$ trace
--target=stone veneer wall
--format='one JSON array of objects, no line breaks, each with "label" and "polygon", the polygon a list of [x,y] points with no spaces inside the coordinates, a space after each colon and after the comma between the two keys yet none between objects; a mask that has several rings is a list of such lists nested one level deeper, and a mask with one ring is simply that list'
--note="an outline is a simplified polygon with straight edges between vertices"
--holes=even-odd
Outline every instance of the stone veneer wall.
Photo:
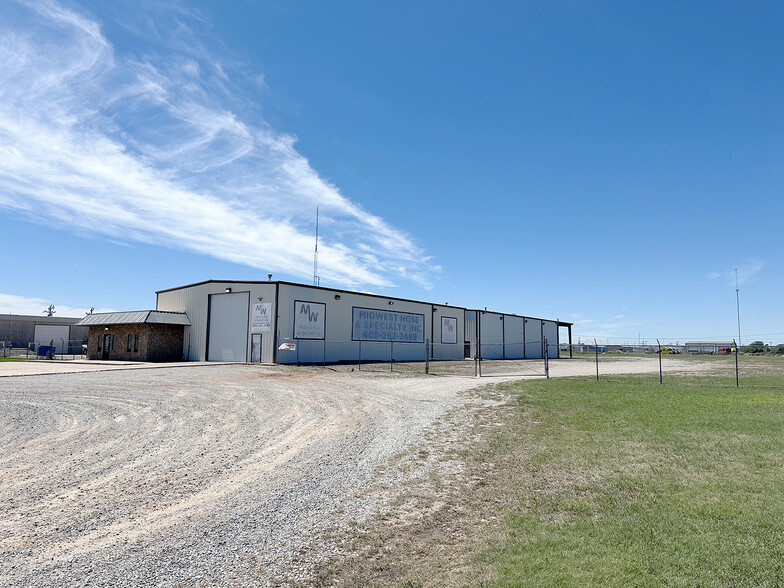
[{"label": "stone veneer wall", "polygon": [[[103,359],[102,348],[99,342],[104,334],[109,334],[115,337],[114,344],[114,350],[109,352],[108,359],[128,361],[146,361],[157,362],[182,360],[184,327],[180,325],[150,324],[124,324],[120,325],[110,325],[107,330],[104,325],[94,325],[89,327],[88,344],[88,359]],[[139,338],[138,351],[134,351],[134,339],[137,334]],[[131,338],[131,351],[127,351],[129,334]]]}]

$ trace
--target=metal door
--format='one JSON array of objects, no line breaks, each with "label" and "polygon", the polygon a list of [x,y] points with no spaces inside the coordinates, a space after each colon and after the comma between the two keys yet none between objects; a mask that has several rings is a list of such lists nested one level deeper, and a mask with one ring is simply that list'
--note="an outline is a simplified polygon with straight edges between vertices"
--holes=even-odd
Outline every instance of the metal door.
[{"label": "metal door", "polygon": [[208,361],[237,361],[244,362],[248,361],[247,352],[249,321],[249,292],[241,293],[210,294],[210,310],[208,328]]},{"label": "metal door", "polygon": [[251,362],[256,363],[261,363],[261,334],[252,334],[251,358]]}]

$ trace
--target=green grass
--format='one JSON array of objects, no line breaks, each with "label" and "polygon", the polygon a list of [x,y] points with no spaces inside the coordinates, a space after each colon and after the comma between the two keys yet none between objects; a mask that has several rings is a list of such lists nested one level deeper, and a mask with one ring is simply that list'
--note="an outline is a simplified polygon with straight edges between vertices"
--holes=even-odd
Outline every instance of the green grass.
[{"label": "green grass", "polygon": [[503,429],[488,446],[486,458],[497,461],[512,457],[517,477],[516,506],[504,518],[501,529],[474,563],[486,572],[488,586],[784,586],[784,393],[781,389],[784,379],[780,377],[758,377],[740,389],[713,386],[696,379],[663,386],[636,378],[616,378],[611,382],[557,380],[517,383],[507,387],[519,399],[518,427],[522,434]]},{"label": "green grass", "polygon": [[24,361],[33,359],[35,358],[15,357],[0,357],[0,361]]}]

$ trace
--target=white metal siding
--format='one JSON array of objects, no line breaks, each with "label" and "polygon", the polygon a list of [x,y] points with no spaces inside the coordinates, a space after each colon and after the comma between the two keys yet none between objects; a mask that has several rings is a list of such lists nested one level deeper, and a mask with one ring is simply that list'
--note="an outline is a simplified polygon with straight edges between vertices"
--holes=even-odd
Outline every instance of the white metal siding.
[{"label": "white metal siding", "polygon": [[499,313],[478,311],[478,318],[480,325],[480,334],[481,356],[484,359],[503,359],[503,315]]},{"label": "white metal siding", "polygon": [[521,359],[523,356],[523,318],[518,316],[504,315],[504,322],[505,359]]},{"label": "white metal siding", "polygon": [[[464,358],[464,310],[461,308],[457,308],[444,305],[433,305],[431,310],[433,331],[432,332],[432,342],[433,347],[432,358],[436,359],[455,360]],[[444,338],[449,339],[449,337],[441,332],[442,326],[442,317],[446,317],[455,318],[456,328],[455,343],[441,343]]]},{"label": "white metal siding", "polygon": [[558,334],[557,323],[553,321],[542,321],[544,336],[547,343],[547,354],[548,358],[558,358]]},{"label": "white metal siding", "polygon": [[525,318],[525,346],[526,350],[525,357],[527,359],[539,359],[543,358],[542,349],[542,324],[541,320],[532,318]]},{"label": "white metal siding", "polygon": [[[433,356],[437,359],[461,359],[463,355],[463,308],[435,305],[424,303],[391,299],[375,296],[288,284],[280,284],[279,322],[277,332],[279,343],[289,341],[296,343],[296,351],[277,351],[277,361],[281,363],[312,363],[346,361],[387,361],[424,361],[426,357],[425,343],[433,338],[438,343],[433,349]],[[353,341],[353,307],[365,308],[383,311],[418,314],[424,317],[423,342]],[[295,301],[308,301],[326,304],[325,327],[325,340],[293,340],[293,329],[295,310]],[[440,323],[442,315],[457,317],[457,344],[440,344]]]},{"label": "white metal siding", "polygon": [[208,361],[248,361],[248,337],[249,293],[245,292],[235,293],[214,294],[210,296],[210,309]]},{"label": "white metal siding", "polygon": [[[229,287],[235,292],[249,292],[251,302],[272,302],[274,312],[276,284],[272,282],[241,283],[235,282],[209,282],[158,293],[156,310],[184,312],[189,316],[191,327],[184,327],[183,358],[192,361],[206,361],[208,309],[208,299],[211,294],[221,294]],[[262,334],[261,362],[266,363],[273,363],[275,336],[274,316],[272,332]],[[248,354],[250,353],[251,339],[247,336]]]},{"label": "white metal siding", "polygon": [[472,311],[466,310],[464,313],[465,318],[464,331],[464,340],[469,344],[469,357],[474,358],[477,352],[476,343],[477,334],[476,329],[477,311]]},{"label": "white metal siding", "polygon": [[[192,325],[185,328],[183,355],[184,359],[206,361],[208,300],[210,295],[223,293],[227,287],[234,293],[246,293],[245,321],[240,328],[246,348],[242,361],[251,354],[251,338],[249,332],[248,303],[272,302],[274,314],[272,332],[262,334],[261,361],[265,363],[276,361],[280,363],[316,363],[360,360],[365,361],[375,360],[380,361],[423,361],[425,357],[425,342],[352,341],[352,308],[359,307],[383,311],[419,314],[424,317],[423,339],[433,342],[432,357],[436,359],[461,359],[464,355],[464,341],[471,342],[471,354],[475,354],[476,320],[481,323],[482,357],[487,358],[519,358],[524,342],[526,358],[542,358],[542,320],[529,318],[521,327],[522,317],[491,312],[467,311],[463,308],[412,301],[406,301],[363,294],[275,282],[219,282],[215,281],[158,293],[157,310],[186,312]],[[316,302],[325,305],[325,340],[293,340],[294,300]],[[441,317],[457,317],[457,344],[441,343]],[[284,351],[275,349],[285,341],[297,342],[296,351]],[[547,337],[557,341],[557,326],[553,320]],[[557,347],[551,346],[551,353],[557,353]],[[555,336],[549,335],[554,328]],[[277,304],[276,291],[280,299]]]}]

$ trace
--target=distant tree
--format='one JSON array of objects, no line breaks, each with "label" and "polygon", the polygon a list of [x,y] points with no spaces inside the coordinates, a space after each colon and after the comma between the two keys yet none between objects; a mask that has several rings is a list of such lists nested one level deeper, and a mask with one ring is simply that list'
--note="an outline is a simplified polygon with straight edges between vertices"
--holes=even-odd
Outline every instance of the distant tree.
[{"label": "distant tree", "polygon": [[766,350],[766,345],[761,341],[754,341],[746,346],[744,346],[740,349],[745,353],[764,353]]}]

